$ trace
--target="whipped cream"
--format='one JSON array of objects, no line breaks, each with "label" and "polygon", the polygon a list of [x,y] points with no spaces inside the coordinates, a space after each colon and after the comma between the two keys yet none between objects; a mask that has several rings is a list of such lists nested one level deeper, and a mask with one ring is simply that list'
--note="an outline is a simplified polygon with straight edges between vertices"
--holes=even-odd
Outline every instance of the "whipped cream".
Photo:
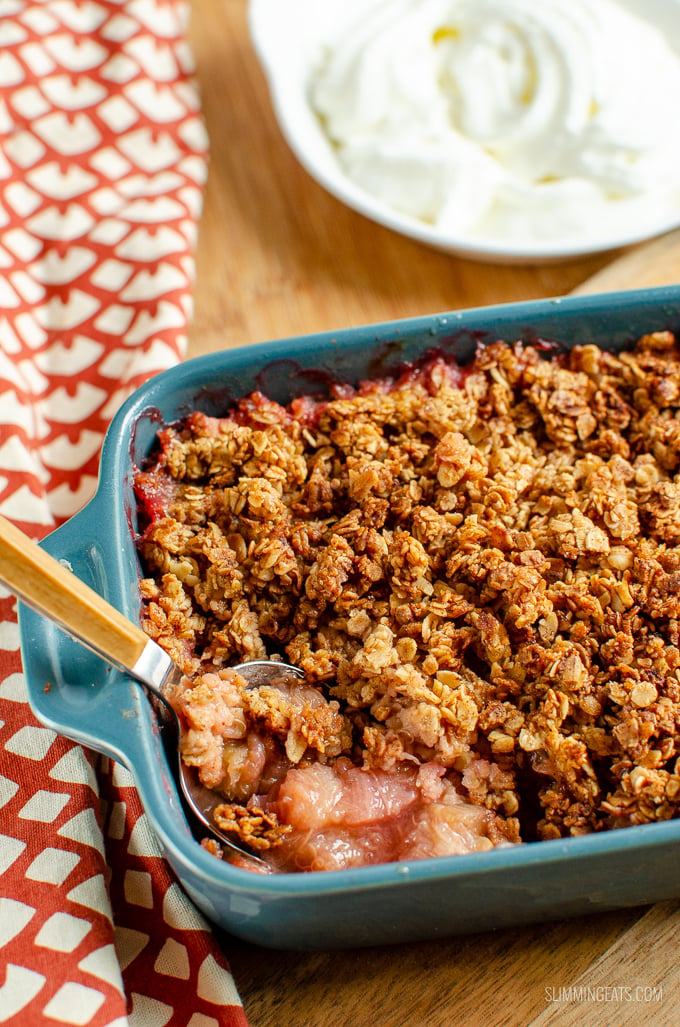
[{"label": "whipped cream", "polygon": [[[308,84],[308,96],[347,176],[387,207],[454,235],[519,242],[557,239],[582,243],[607,235],[666,226],[676,213],[680,223],[680,132],[676,129],[680,101],[680,52],[651,18],[654,4],[618,0],[341,0],[342,16],[330,0],[319,6],[329,14]],[[670,18],[676,20],[675,45],[680,41],[680,3],[666,0]]]}]

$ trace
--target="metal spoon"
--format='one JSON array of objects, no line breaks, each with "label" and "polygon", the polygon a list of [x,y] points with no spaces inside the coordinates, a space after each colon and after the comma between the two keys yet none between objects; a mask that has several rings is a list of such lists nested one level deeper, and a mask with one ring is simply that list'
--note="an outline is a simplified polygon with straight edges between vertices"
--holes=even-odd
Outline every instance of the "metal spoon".
[{"label": "metal spoon", "polygon": [[[225,801],[224,797],[202,785],[195,770],[184,763],[180,753],[181,727],[178,717],[165,695],[166,691],[180,682],[184,674],[164,650],[72,572],[8,520],[0,514],[0,580],[28,606],[52,621],[59,627],[108,662],[133,678],[146,689],[157,717],[170,763],[190,811],[211,834],[233,851],[269,869],[268,865],[251,851],[220,830],[213,820],[214,809]],[[283,675],[303,677],[299,669],[278,661],[254,661],[233,667],[253,687],[279,681]]]}]

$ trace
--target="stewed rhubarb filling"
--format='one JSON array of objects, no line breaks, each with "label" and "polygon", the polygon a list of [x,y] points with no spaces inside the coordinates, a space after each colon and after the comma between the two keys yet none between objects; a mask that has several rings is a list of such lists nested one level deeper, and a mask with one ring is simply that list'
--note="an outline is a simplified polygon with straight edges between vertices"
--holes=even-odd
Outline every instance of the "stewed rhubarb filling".
[{"label": "stewed rhubarb filling", "polygon": [[[513,839],[504,821],[482,806],[471,804],[439,763],[404,759],[389,766],[357,765],[343,752],[351,752],[352,732],[336,701],[328,701],[315,686],[284,678],[275,685],[248,689],[243,677],[228,669],[190,679],[169,695],[186,728],[181,751],[186,763],[196,767],[203,783],[225,795],[225,803],[216,811],[215,820],[218,827],[249,845],[277,871],[327,870],[483,850]],[[218,852],[212,840],[208,846]]]}]

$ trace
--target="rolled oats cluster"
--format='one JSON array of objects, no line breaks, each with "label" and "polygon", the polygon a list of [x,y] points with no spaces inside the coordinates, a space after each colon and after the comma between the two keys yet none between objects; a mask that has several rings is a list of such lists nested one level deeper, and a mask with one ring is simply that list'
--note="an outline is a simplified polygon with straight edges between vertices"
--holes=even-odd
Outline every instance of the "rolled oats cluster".
[{"label": "rolled oats cluster", "polygon": [[[218,420],[198,412],[161,432],[156,462],[137,474],[136,486],[145,517],[142,537],[144,626],[203,690],[217,679],[230,690],[229,665],[276,654],[301,668],[323,700],[302,711],[252,698],[249,714],[281,739],[290,762],[336,760],[379,773],[434,765],[466,800],[489,811],[489,837],[516,840],[548,839],[675,817],[680,809],[680,765],[676,765],[680,716],[680,353],[671,332],[658,332],[641,338],[633,351],[613,354],[588,344],[560,356],[545,346],[497,343],[479,349],[473,364],[460,368],[439,357],[397,379],[336,386],[329,400],[300,399],[284,408],[255,392]],[[212,761],[218,787],[229,733],[216,724],[215,705],[206,720],[198,691],[187,699],[196,763]],[[231,734],[243,740],[246,724],[231,717]]]}]

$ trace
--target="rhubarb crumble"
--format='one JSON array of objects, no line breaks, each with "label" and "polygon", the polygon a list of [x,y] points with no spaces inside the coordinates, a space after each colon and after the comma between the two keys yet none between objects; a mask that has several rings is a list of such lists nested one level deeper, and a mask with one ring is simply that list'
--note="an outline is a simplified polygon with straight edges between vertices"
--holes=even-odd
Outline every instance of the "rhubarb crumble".
[{"label": "rhubarb crumble", "polygon": [[[161,430],[154,461],[135,475],[142,516],[143,628],[181,665],[185,683],[170,697],[184,725],[183,757],[224,800],[217,823],[283,870],[318,870],[477,851],[530,840],[552,839],[672,818],[680,812],[680,648],[680,352],[670,331],[642,337],[633,350],[613,353],[588,344],[562,354],[548,344],[496,343],[481,347],[464,368],[438,356],[391,379],[334,385],[329,397],[295,399],[284,408],[256,391],[217,418],[199,412]],[[305,679],[248,691],[233,665],[274,655],[302,669]]]}]

